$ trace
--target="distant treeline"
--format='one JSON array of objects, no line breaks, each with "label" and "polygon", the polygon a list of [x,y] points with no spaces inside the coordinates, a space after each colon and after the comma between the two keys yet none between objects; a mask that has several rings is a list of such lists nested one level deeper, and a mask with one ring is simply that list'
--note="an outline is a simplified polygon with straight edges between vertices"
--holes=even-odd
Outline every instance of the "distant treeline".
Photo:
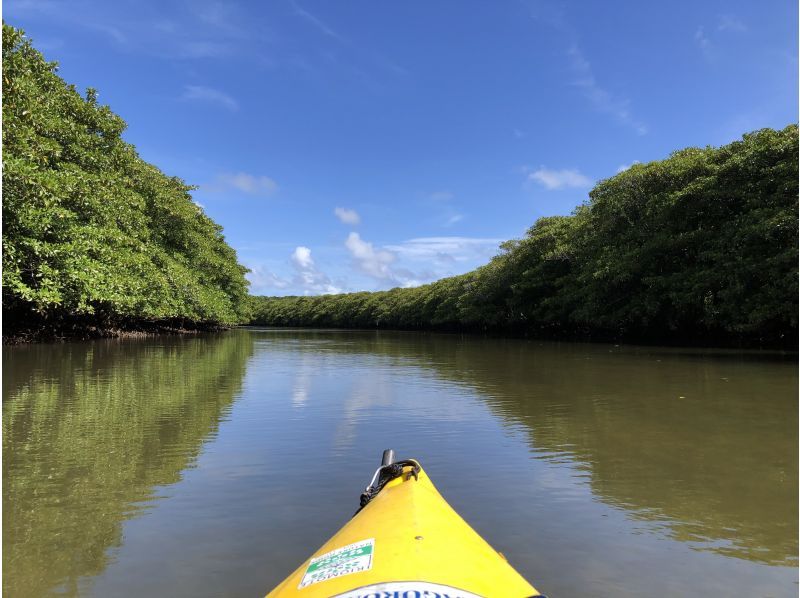
[{"label": "distant treeline", "polygon": [[191,187],[140,159],[133,146],[121,140],[126,123],[106,106],[98,105],[96,91],[88,89],[85,98],[58,76],[56,63],[46,61],[18,29],[3,24],[3,132],[3,226],[2,287],[4,336],[51,331],[56,334],[98,328],[135,328],[159,326],[193,327],[242,322],[248,302],[246,273],[216,224],[191,200]]},{"label": "distant treeline", "polygon": [[501,253],[488,264],[469,273],[415,288],[310,297],[253,297],[253,325],[466,330],[480,330],[560,337],[583,336],[663,342],[673,341],[709,344],[723,341],[791,345],[797,344],[798,292],[798,127],[792,124],[781,131],[762,129],[724,147],[690,148],[675,152],[666,160],[637,165],[597,184],[589,194],[590,199],[570,216],[540,218],[522,239],[503,243]]}]

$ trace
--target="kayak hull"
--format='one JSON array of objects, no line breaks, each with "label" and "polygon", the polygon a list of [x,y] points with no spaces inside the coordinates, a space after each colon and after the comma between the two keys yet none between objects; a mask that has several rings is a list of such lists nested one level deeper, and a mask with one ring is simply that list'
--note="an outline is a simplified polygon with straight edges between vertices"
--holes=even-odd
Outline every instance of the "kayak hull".
[{"label": "kayak hull", "polygon": [[423,469],[419,468],[417,476],[412,476],[412,467],[406,467],[403,474],[389,482],[369,503],[281,584],[268,594],[268,598],[340,596],[344,598],[414,597],[418,598],[524,597],[541,595],[519,573],[457,514],[441,496]]}]

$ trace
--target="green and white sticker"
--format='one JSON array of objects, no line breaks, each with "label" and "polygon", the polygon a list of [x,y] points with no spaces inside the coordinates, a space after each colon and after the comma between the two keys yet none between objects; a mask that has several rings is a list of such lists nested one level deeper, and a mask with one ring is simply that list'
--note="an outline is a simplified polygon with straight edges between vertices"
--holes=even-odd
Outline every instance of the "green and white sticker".
[{"label": "green and white sticker", "polygon": [[414,581],[405,581],[403,582],[385,582],[366,586],[337,595],[332,598],[483,598],[474,593],[449,586],[433,583]]},{"label": "green and white sticker", "polygon": [[334,550],[314,558],[310,561],[305,573],[298,587],[303,588],[319,582],[349,574],[370,570],[372,566],[375,542],[373,537]]}]

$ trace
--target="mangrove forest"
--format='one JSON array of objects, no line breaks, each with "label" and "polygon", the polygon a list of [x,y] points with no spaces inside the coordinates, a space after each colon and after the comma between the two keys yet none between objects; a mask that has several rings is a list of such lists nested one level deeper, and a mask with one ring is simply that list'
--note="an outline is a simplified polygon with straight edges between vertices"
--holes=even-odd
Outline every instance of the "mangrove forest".
[{"label": "mangrove forest", "polygon": [[492,262],[473,271],[419,287],[336,295],[253,298],[253,325],[496,331],[552,337],[573,337],[695,343],[738,342],[749,344],[796,345],[798,304],[798,127],[792,124],[780,131],[764,129],[746,135],[739,141],[721,147],[689,148],[677,151],[665,160],[636,165],[599,183],[590,191],[588,201],[568,216],[541,217],[522,239],[505,242]]},{"label": "mangrove forest", "polygon": [[225,242],[221,229],[191,198],[192,187],[143,160],[122,136],[127,124],[107,106],[99,105],[96,90],[88,89],[84,97],[57,75],[58,64],[46,61],[19,29],[3,24],[3,217],[2,289],[5,337],[46,333],[63,334],[157,327],[195,328],[242,322],[246,316],[248,283],[234,250]]}]

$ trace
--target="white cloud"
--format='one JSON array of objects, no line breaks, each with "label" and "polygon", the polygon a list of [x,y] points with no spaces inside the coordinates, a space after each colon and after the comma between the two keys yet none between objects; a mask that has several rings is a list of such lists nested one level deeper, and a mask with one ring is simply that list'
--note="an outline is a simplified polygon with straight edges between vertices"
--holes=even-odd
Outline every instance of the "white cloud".
[{"label": "white cloud", "polygon": [[[356,267],[359,271],[381,282],[384,289],[392,286],[413,287],[453,274],[453,267],[457,264],[462,264],[456,271],[463,271],[466,266],[481,264],[496,254],[500,239],[491,239],[460,237],[438,237],[416,238],[379,248],[361,238],[357,233],[353,232],[348,236],[345,245],[353,259]],[[407,263],[413,270],[406,267]]]},{"label": "white cloud", "polygon": [[636,164],[640,164],[639,160],[635,160],[630,164],[623,164],[619,166],[616,172],[619,173],[623,172],[627,170],[632,166]]},{"label": "white cloud", "polygon": [[611,93],[599,85],[593,73],[590,62],[585,58],[577,45],[573,45],[567,53],[571,61],[571,67],[576,77],[572,84],[582,90],[583,94],[598,112],[610,114],[619,123],[633,129],[638,135],[645,135],[648,131],[647,125],[635,118],[630,109],[630,100]]},{"label": "white cloud", "polygon": [[289,275],[278,276],[261,264],[246,263],[251,270],[248,275],[254,294],[299,294],[312,295],[347,292],[371,287],[363,278],[365,276],[376,281],[372,290],[400,287],[415,287],[443,277],[464,272],[484,263],[497,254],[501,239],[461,237],[452,236],[413,238],[389,246],[376,246],[353,231],[346,239],[344,245],[352,261],[352,268],[359,273],[333,279],[318,265],[310,248],[303,245],[296,246],[290,253],[287,263],[292,268]]},{"label": "white cloud", "polygon": [[521,139],[525,137],[526,137],[526,133],[520,129],[514,128],[513,130],[513,134],[516,139]]},{"label": "white cloud", "polygon": [[348,250],[361,271],[368,275],[378,279],[386,279],[395,280],[395,275],[390,266],[395,260],[396,256],[389,251],[383,250],[377,250],[373,247],[372,243],[362,240],[359,234],[355,232],[351,232],[345,242],[345,246]]},{"label": "white cloud", "polygon": [[224,92],[209,87],[193,85],[185,86],[184,92],[181,97],[182,100],[191,101],[199,101],[217,104],[229,110],[234,111],[238,110],[239,106],[237,101],[232,97]]},{"label": "white cloud", "polygon": [[553,170],[542,167],[528,175],[528,180],[536,182],[544,186],[549,190],[556,190],[566,188],[583,188],[590,187],[593,182],[592,180],[575,169],[571,169]]},{"label": "white cloud", "polygon": [[294,265],[299,269],[308,269],[314,267],[314,262],[311,256],[311,251],[308,247],[302,246],[298,246],[293,253],[290,258]]},{"label": "white cloud", "polygon": [[232,190],[251,195],[262,196],[272,195],[278,187],[275,181],[267,176],[259,175],[254,175],[243,172],[236,173],[224,173],[217,176],[214,182],[206,186],[206,190],[221,192]]},{"label": "white cloud", "polygon": [[290,260],[296,272],[292,282],[295,286],[301,288],[305,294],[336,294],[342,292],[342,287],[333,284],[330,278],[316,267],[309,248],[304,246],[298,246],[291,255]]},{"label": "white cloud", "polygon": [[291,285],[289,281],[278,276],[263,266],[258,265],[246,264],[250,271],[245,275],[251,284],[251,293],[256,294],[268,294],[276,289],[281,290],[285,289]]},{"label": "white cloud", "polygon": [[340,207],[336,207],[334,211],[335,214],[340,221],[345,224],[357,225],[361,222],[360,217],[358,213],[354,210]]},{"label": "white cloud", "polygon": [[279,275],[262,263],[255,263],[245,260],[245,265],[251,270],[246,276],[251,284],[251,293],[258,295],[304,295],[335,294],[343,292],[347,286],[346,281],[340,280],[332,281],[330,277],[318,268],[312,256],[311,249],[305,246],[297,246],[290,255],[288,261],[291,266],[291,271],[285,275]]}]

